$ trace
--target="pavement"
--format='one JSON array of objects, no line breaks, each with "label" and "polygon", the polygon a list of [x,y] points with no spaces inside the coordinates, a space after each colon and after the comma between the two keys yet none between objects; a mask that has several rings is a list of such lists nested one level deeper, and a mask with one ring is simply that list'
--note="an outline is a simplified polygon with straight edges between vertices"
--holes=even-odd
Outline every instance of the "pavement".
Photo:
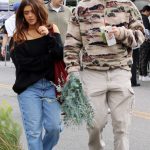
[{"label": "pavement", "polygon": [[[134,88],[135,94],[135,106],[134,108],[132,121],[130,133],[130,150],[150,150],[150,82],[141,82],[141,86],[140,87],[136,87]],[[1,62],[0,60],[0,104],[2,100],[6,100],[13,107],[13,111],[14,117],[20,124],[22,127],[22,123],[19,109],[17,101],[16,95],[11,89],[15,79],[15,69],[12,63],[10,62]],[[61,134],[59,142],[53,150],[88,150],[88,134],[86,130],[86,125],[84,125],[77,127],[73,126],[69,127],[65,127],[62,133]],[[107,125],[104,130],[103,135],[104,140],[106,145],[105,150],[113,150],[113,136],[110,117]],[[23,149],[24,150],[28,150],[27,147],[24,131],[22,130],[21,144]]]}]

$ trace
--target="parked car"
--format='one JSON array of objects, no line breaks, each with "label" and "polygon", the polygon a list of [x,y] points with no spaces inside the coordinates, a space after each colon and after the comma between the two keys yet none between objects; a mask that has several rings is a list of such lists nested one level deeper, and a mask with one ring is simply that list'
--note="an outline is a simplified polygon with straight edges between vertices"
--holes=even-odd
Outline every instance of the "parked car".
[{"label": "parked car", "polygon": [[0,0],[0,11],[13,11],[13,5],[8,2],[9,1]]}]

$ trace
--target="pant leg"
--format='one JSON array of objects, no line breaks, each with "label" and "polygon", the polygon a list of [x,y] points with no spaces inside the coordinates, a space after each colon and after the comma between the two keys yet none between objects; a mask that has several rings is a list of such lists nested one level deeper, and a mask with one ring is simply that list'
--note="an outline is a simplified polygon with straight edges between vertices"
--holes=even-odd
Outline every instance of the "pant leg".
[{"label": "pant leg", "polygon": [[131,69],[132,76],[131,79],[131,83],[134,85],[138,84],[137,83],[137,66],[140,66],[138,65],[139,63],[139,48],[135,49],[134,48],[132,56],[133,60],[133,63]]},{"label": "pant leg", "polygon": [[43,140],[43,149],[46,150],[52,150],[52,149],[57,143],[58,142],[61,128],[61,121],[60,116],[61,118],[61,112],[60,105],[56,99],[55,89],[53,85],[48,81],[45,80],[44,83],[45,83],[45,87],[43,93],[43,125],[45,130],[45,134]]},{"label": "pant leg", "polygon": [[150,50],[150,42],[149,41],[145,41],[141,46],[140,51],[141,49],[141,54],[140,58],[141,56],[140,61],[141,59],[140,64],[141,71],[143,76],[147,76],[147,68],[149,56]]},{"label": "pant leg", "polygon": [[41,96],[41,92],[42,91],[38,90],[37,91],[38,83],[35,84],[27,89],[19,95],[18,96],[18,100],[22,117],[24,127],[27,140],[28,145],[28,149],[31,150],[43,150],[42,137],[42,102],[40,98]]},{"label": "pant leg", "polygon": [[102,135],[101,137],[103,129],[106,125],[107,123],[107,119],[108,107],[106,107],[102,110],[100,110],[102,106],[103,106],[107,105],[105,104],[106,96],[107,95],[103,94],[99,96],[95,97],[97,98],[90,97],[93,99],[91,99],[94,110],[94,120],[93,127],[89,127],[87,128],[89,136],[89,143],[88,141],[89,150],[104,150],[104,148],[101,142],[102,140]]},{"label": "pant leg", "polygon": [[114,136],[114,150],[129,150],[129,136],[128,138],[129,132],[129,127],[130,123],[132,106],[133,106],[134,94],[133,90],[131,87],[130,79],[131,75],[130,71],[123,70],[119,69],[112,71],[110,71],[110,81],[108,85],[109,90],[108,95],[108,102],[111,112],[112,123]]},{"label": "pant leg", "polygon": [[94,118],[93,127],[88,127],[89,139],[89,144],[88,142],[89,148],[89,150],[103,150],[104,148],[101,141],[102,139],[102,132],[107,122],[108,108],[107,102],[106,99],[106,75],[105,73],[101,73],[97,71],[96,71],[85,70],[80,72],[81,77],[83,84],[84,90],[86,94],[89,98],[94,110]]},{"label": "pant leg", "polygon": [[139,75],[143,76],[142,67],[142,63],[143,53],[141,48],[140,46],[139,55]]}]

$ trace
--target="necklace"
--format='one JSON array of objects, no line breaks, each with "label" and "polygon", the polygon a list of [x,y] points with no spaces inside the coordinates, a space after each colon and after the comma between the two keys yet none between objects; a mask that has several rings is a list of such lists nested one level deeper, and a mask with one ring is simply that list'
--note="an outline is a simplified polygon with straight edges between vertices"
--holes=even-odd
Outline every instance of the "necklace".
[{"label": "necklace", "polygon": [[26,34],[27,38],[28,39],[35,39],[43,36],[40,34],[35,30],[31,31],[27,31],[27,36]]}]

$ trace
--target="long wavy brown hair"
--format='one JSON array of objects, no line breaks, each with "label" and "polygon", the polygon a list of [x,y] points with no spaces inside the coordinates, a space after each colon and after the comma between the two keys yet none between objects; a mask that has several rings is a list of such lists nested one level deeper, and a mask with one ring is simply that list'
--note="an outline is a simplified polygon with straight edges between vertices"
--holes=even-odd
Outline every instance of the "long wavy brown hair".
[{"label": "long wavy brown hair", "polygon": [[22,1],[19,8],[18,9],[16,15],[16,30],[14,34],[13,38],[15,42],[20,43],[25,42],[23,41],[27,40],[26,36],[25,35],[25,31],[27,31],[29,27],[29,25],[26,21],[24,17],[24,8],[27,6],[31,6],[33,10],[33,11],[37,18],[37,22],[39,26],[44,25],[49,26],[48,23],[48,13],[44,5],[44,4],[41,3],[37,0],[22,0]]}]

